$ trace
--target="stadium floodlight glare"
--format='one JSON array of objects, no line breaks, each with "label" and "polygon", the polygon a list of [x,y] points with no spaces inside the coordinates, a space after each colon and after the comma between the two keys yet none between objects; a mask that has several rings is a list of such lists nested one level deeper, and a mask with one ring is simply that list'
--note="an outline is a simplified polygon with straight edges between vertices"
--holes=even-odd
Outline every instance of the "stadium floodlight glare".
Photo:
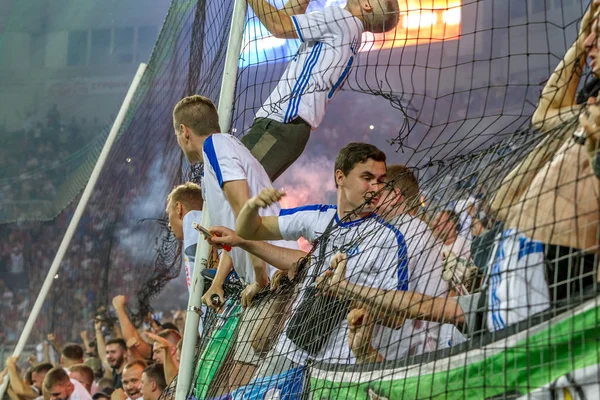
[{"label": "stadium floodlight glare", "polygon": [[433,26],[437,21],[437,13],[433,11],[423,11],[420,10],[416,11],[411,11],[406,14],[403,18],[403,27],[407,29],[414,29]]},{"label": "stadium floodlight glare", "polygon": [[461,11],[459,7],[454,7],[456,8],[449,9],[443,12],[443,20],[445,24],[450,25],[459,25],[461,22]]}]

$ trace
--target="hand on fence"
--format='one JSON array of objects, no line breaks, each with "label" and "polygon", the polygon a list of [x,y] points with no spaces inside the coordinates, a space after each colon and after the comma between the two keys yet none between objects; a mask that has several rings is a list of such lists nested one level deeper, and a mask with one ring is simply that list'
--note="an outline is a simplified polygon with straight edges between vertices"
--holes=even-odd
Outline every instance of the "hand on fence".
[{"label": "hand on fence", "polygon": [[338,296],[341,294],[339,290],[341,285],[345,280],[347,261],[347,256],[343,253],[338,252],[332,258],[330,262],[330,268],[325,271],[322,275],[317,278],[317,288],[326,293],[333,296]]},{"label": "hand on fence", "polygon": [[[224,292],[222,286],[217,285],[213,282],[211,286],[202,297],[202,302],[208,306],[216,311],[219,311],[224,303]],[[212,297],[216,294],[219,298],[219,304],[213,304]]]},{"label": "hand on fence", "polygon": [[579,31],[578,40],[584,41],[591,31],[594,18],[599,9],[600,5],[600,0],[593,0],[590,7],[587,11],[583,16],[581,20],[581,23]]},{"label": "hand on fence", "polygon": [[365,308],[351,310],[347,317],[349,329],[348,334],[348,344],[354,354],[359,360],[369,358],[373,352],[371,345],[371,341],[373,332],[374,324],[371,316]]},{"label": "hand on fence", "polygon": [[241,296],[241,304],[243,308],[247,308],[251,306],[254,298],[258,293],[265,287],[260,285],[256,282],[249,285],[242,291]]}]

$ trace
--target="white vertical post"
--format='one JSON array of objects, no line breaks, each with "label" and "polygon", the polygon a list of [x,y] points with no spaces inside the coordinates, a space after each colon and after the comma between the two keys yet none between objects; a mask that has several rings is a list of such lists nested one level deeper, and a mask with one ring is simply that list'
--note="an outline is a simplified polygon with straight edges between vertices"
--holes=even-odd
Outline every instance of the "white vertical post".
[{"label": "white vertical post", "polygon": [[[201,276],[201,271],[204,267],[204,260],[208,260],[209,245],[201,234],[199,236],[192,281],[192,290],[188,304],[187,315],[181,354],[180,368],[178,377],[176,393],[176,400],[186,400],[191,385],[192,373],[195,369],[193,365],[201,305],[201,298],[203,291],[203,280]],[[243,38],[246,7],[246,0],[235,0],[231,23],[218,107],[221,132],[229,132],[237,78],[238,64]],[[204,202],[203,209],[202,226],[209,227],[208,204]]]},{"label": "white vertical post", "polygon": [[[204,290],[204,281],[201,273],[208,261],[209,247],[207,240],[205,240],[204,235],[200,233],[198,236],[198,243],[196,249],[193,273],[191,283],[191,290],[188,302],[180,362],[180,367],[177,379],[176,394],[176,400],[185,400],[189,392],[193,374],[195,370],[194,361],[195,351],[198,333],[199,321],[202,313],[201,309],[202,305],[201,297]],[[203,205],[201,224],[204,227],[210,227],[210,219],[207,201]]]},{"label": "white vertical post", "polygon": [[[105,163],[127,113],[134,95],[146,69],[146,64],[141,63],[135,75],[123,102],[102,150],[100,154],[79,202],[43,284],[14,351],[12,356],[18,356],[21,354],[45,300],[48,294],[61,263],[93,191]],[[8,386],[8,375],[0,387],[0,399],[2,398]]]},{"label": "white vertical post", "polygon": [[233,12],[227,51],[225,61],[224,70],[218,105],[219,119],[221,131],[226,133],[230,131],[231,116],[233,107],[235,91],[237,80],[238,65],[243,39],[246,10],[246,0],[235,0]]}]

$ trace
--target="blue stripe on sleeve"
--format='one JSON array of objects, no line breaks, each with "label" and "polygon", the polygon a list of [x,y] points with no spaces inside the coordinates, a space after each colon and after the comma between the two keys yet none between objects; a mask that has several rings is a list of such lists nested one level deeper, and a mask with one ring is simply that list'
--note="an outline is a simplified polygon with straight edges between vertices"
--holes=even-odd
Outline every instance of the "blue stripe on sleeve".
[{"label": "blue stripe on sleeve", "polygon": [[301,42],[304,42],[304,39],[301,33],[301,30],[299,25],[297,21],[295,16],[291,16],[291,18],[294,24],[296,31]]},{"label": "blue stripe on sleeve", "polygon": [[285,209],[281,209],[279,215],[280,216],[292,215],[298,212],[307,211],[316,211],[325,212],[332,208],[335,209],[338,207],[331,205],[316,204],[312,205],[308,205],[295,208]]},{"label": "blue stripe on sleeve", "polygon": [[208,161],[215,172],[219,185],[222,189],[224,183],[222,174],[216,153],[213,140],[213,134],[204,141],[203,149],[208,158]]},{"label": "blue stripe on sleeve", "polygon": [[520,260],[524,257],[530,254],[537,253],[544,253],[544,247],[542,243],[537,241],[528,240],[525,238],[519,238],[519,251],[518,260]]}]

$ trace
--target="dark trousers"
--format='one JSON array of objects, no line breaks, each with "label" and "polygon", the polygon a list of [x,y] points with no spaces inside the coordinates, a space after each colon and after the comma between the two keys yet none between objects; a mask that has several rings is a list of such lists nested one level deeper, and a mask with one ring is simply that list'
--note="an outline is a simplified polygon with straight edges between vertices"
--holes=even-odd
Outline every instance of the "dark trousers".
[{"label": "dark trousers", "polygon": [[297,118],[293,121],[286,124],[266,118],[256,118],[248,133],[241,138],[242,142],[265,169],[271,181],[275,181],[303,152],[309,139],[311,129],[310,125],[301,118]]}]

